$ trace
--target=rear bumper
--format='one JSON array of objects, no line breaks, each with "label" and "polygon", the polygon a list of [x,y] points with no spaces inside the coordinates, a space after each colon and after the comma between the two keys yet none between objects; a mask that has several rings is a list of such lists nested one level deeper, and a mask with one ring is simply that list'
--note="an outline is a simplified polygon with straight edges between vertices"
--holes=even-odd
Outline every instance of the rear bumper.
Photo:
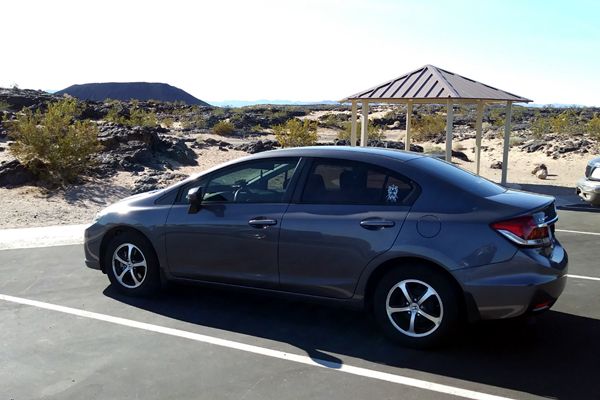
[{"label": "rear bumper", "polygon": [[550,308],[562,293],[566,284],[568,257],[564,249],[557,242],[550,255],[544,255],[537,249],[521,249],[510,261],[457,271],[455,273],[462,284],[468,301],[469,320],[488,319],[499,319],[516,317],[529,313],[539,312]]}]

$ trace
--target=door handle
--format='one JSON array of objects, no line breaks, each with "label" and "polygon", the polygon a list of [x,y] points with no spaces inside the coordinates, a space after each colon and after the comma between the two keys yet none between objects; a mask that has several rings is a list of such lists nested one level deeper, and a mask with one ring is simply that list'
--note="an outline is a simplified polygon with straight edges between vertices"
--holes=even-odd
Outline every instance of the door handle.
[{"label": "door handle", "polygon": [[371,230],[376,230],[380,229],[393,227],[395,226],[395,222],[393,221],[377,219],[365,219],[360,222],[361,227]]},{"label": "door handle", "polygon": [[253,218],[248,221],[248,224],[253,227],[258,228],[265,228],[269,226],[272,226],[277,224],[277,220],[273,219],[259,218]]}]

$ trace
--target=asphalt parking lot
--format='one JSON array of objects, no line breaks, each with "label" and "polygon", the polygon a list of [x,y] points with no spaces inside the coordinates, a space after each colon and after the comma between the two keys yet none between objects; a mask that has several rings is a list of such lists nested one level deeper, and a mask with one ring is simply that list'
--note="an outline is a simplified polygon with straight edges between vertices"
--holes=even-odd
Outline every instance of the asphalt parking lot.
[{"label": "asphalt parking lot", "polygon": [[158,298],[134,299],[121,296],[109,286],[106,276],[84,267],[81,244],[0,250],[0,399],[135,399],[193,398],[198,399],[435,399],[458,398],[489,399],[511,398],[600,399],[600,212],[559,210],[558,236],[570,255],[569,280],[565,292],[552,309],[528,324],[507,321],[480,323],[467,327],[451,346],[434,351],[419,351],[402,348],[384,339],[364,313],[260,295],[197,287],[173,286]]}]

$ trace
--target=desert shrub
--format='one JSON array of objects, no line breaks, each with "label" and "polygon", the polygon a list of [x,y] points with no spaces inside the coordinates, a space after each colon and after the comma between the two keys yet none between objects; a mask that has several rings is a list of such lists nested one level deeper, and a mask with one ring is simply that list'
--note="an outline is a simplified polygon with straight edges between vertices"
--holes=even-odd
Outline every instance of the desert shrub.
[{"label": "desert shrub", "polygon": [[427,145],[425,146],[424,147],[424,153],[429,154],[436,154],[445,153],[445,149],[439,146],[433,145]]},{"label": "desert shrub", "polygon": [[251,132],[256,133],[262,133],[264,131],[263,127],[259,124],[255,124],[251,129]]},{"label": "desert shrub", "polygon": [[594,138],[600,140],[600,115],[596,114],[595,114],[593,118],[589,120],[586,126],[586,129],[589,134]]},{"label": "desert shrub", "polygon": [[167,118],[163,118],[160,120],[160,124],[162,125],[166,128],[172,128],[175,122],[173,118],[169,117],[165,117]]},{"label": "desert shrub", "polygon": [[128,112],[123,104],[118,101],[110,101],[111,106],[104,120],[115,123],[128,126],[146,126],[153,127],[159,124],[157,116],[154,112],[148,111],[140,107],[139,102],[135,100],[131,100]]},{"label": "desert shrub", "polygon": [[0,101],[0,111],[2,111],[9,110],[10,106],[10,104],[4,101]]},{"label": "desert shrub", "polygon": [[193,114],[185,119],[182,120],[182,127],[185,129],[203,129],[207,127],[206,125],[207,125],[206,121],[201,114],[197,113],[194,112]]},{"label": "desert shrub", "polygon": [[[376,140],[385,140],[385,135],[383,129],[371,123],[367,125],[367,141]],[[344,129],[338,133],[338,139],[343,140],[350,141],[351,135],[351,121],[343,124]],[[362,127],[361,121],[357,121],[356,133],[358,141],[360,142]]]},{"label": "desert shrub", "polygon": [[566,110],[550,119],[552,130],[553,133],[569,135],[569,134],[580,133],[584,133],[586,129],[586,125],[581,124],[574,110]]},{"label": "desert shrub", "polygon": [[212,129],[213,133],[219,135],[223,136],[227,136],[233,133],[234,131],[234,126],[231,122],[227,121],[219,121],[214,125]]},{"label": "desert shrub", "polygon": [[436,114],[431,115],[426,114],[416,117],[411,125],[412,136],[415,141],[429,141],[445,131],[446,124],[445,119],[442,115]]},{"label": "desert shrub", "polygon": [[525,141],[525,138],[518,136],[511,136],[509,139],[509,145],[510,147],[522,145]]},{"label": "desert shrub", "polygon": [[302,120],[293,117],[284,124],[275,126],[273,130],[277,140],[281,145],[283,147],[294,147],[314,145],[317,141],[317,123],[308,119]]},{"label": "desert shrub", "polygon": [[341,128],[345,128],[345,122],[349,121],[349,116],[346,114],[340,114],[328,113],[319,117],[319,125],[326,127],[337,129]]},{"label": "desert shrub", "polygon": [[214,115],[216,117],[221,117],[225,116],[228,110],[229,109],[224,108],[216,107],[212,110],[212,115]]},{"label": "desert shrub", "polygon": [[138,100],[132,100],[130,103],[129,118],[128,125],[133,126],[148,126],[152,127],[158,125],[158,119],[156,113],[146,110],[140,107]]},{"label": "desert shrub", "polygon": [[551,119],[547,117],[543,117],[538,114],[534,120],[531,125],[531,131],[534,137],[540,140],[543,136],[552,132],[552,126]]},{"label": "desert shrub", "polygon": [[38,176],[55,183],[64,182],[71,182],[91,165],[90,156],[99,150],[100,146],[97,138],[98,130],[96,125],[90,121],[76,121],[75,117],[80,113],[75,99],[65,99],[48,105],[47,113],[25,111],[17,116],[16,120],[11,122],[8,133],[15,142],[9,149],[20,162]]}]

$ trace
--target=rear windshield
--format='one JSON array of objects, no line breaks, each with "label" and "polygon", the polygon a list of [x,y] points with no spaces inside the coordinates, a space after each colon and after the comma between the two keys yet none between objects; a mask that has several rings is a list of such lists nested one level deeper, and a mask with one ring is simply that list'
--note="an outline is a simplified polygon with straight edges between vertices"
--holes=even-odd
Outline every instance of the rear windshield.
[{"label": "rear windshield", "polygon": [[414,167],[416,163],[419,169],[437,177],[442,180],[460,189],[479,196],[487,197],[499,194],[505,192],[507,189],[495,183],[474,174],[445,161],[432,157],[421,157],[410,161]]}]

